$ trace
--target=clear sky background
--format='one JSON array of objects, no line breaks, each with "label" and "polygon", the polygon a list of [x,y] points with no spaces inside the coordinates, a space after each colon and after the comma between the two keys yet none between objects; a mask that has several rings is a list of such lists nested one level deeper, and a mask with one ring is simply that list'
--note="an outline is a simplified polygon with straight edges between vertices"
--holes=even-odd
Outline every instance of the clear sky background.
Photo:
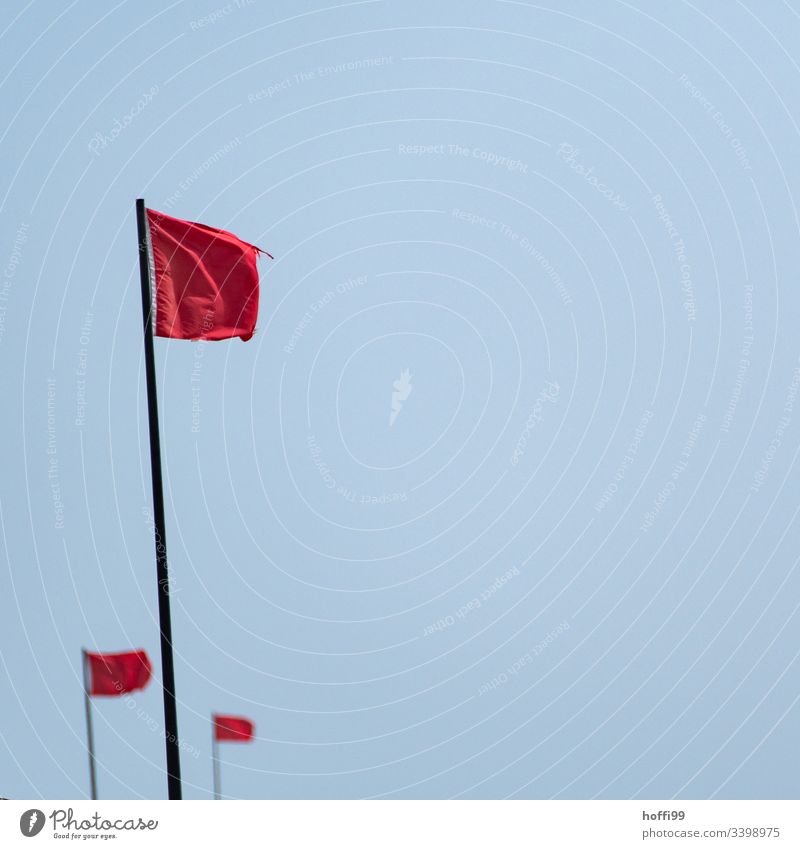
[{"label": "clear sky background", "polygon": [[254,744],[223,746],[222,792],[233,797],[797,798],[800,719],[798,523],[799,369],[800,4],[796,2],[420,2],[416,0],[51,3],[6,3],[0,26],[0,371],[2,475],[0,490],[0,796],[69,798],[89,793],[79,650],[147,649],[157,678],[135,698],[95,700],[100,797],[165,797],[159,657],[134,202],[230,230],[276,255],[263,260],[259,330],[250,343],[156,341],[185,797],[211,796],[210,712],[249,715],[258,727]]}]

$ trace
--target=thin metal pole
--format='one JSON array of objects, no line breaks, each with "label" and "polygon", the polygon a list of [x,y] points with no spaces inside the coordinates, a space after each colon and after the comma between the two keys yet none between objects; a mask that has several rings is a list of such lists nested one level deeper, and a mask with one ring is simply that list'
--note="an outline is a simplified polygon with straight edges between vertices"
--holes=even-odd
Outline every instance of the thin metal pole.
[{"label": "thin metal pole", "polygon": [[212,719],[212,752],[213,774],[213,784],[214,800],[221,800],[220,773],[219,748],[216,738],[216,724]]},{"label": "thin metal pole", "polygon": [[84,690],[84,697],[87,733],[87,742],[89,762],[90,791],[92,800],[98,800],[97,791],[93,727],[92,720],[89,675],[89,660],[86,650],[82,648],[82,666]]},{"label": "thin metal pole", "polygon": [[137,198],[136,206],[143,321],[152,482],[157,579],[165,727],[166,757],[169,800],[182,799],[180,769],[180,755],[177,722],[170,602],[170,583],[165,532],[164,505],[153,337],[150,270],[145,202]]}]

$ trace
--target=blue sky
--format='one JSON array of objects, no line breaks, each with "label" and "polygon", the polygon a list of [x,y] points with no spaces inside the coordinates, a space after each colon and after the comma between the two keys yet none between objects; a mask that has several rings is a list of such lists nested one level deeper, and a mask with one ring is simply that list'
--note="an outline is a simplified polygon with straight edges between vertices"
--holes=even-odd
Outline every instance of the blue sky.
[{"label": "blue sky", "polygon": [[146,648],[155,663],[156,682],[130,700],[95,700],[101,798],[163,798],[166,792],[134,202],[229,230],[264,249],[259,329],[252,341],[199,344],[156,339],[185,797],[211,796],[210,713],[244,713],[257,723],[253,745],[222,747],[223,793],[238,798],[468,797],[575,798],[797,798],[798,452],[800,445],[798,298],[798,5],[713,2],[672,4],[483,2],[123,2],[107,8],[79,0],[56,11],[42,3],[13,4],[1,22],[0,337],[3,467],[0,495],[0,796],[82,798],[88,791],[79,649]]}]

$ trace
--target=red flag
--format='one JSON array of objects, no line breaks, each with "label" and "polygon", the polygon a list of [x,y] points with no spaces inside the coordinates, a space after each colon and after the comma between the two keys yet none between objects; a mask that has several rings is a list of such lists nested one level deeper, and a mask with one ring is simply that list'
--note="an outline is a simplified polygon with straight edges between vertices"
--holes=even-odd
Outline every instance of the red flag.
[{"label": "red flag", "polygon": [[256,260],[260,249],[241,240],[232,233],[197,223],[177,219],[147,208],[147,214],[154,264],[154,335],[182,339],[220,340],[238,336],[245,342],[253,336],[257,320],[259,295],[259,280]]},{"label": "red flag", "polygon": [[111,696],[122,695],[146,686],[152,676],[152,664],[144,649],[125,652],[104,654],[87,652],[90,676],[89,689],[90,695],[106,695]]},{"label": "red flag", "polygon": [[255,729],[252,721],[243,717],[218,715],[214,714],[213,719],[215,730],[215,737],[216,741],[231,741],[246,742],[253,739]]}]

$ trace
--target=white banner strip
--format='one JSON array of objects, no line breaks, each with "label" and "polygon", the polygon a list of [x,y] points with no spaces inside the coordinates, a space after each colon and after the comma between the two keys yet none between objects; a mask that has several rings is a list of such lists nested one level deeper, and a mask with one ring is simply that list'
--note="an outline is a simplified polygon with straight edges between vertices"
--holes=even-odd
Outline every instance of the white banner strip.
[{"label": "white banner strip", "polygon": [[800,805],[793,801],[224,801],[220,801],[0,801],[0,846],[35,846],[59,841],[148,847],[211,846],[233,847],[254,846],[360,849],[402,849],[432,847],[467,849],[531,849],[536,846],[545,849],[605,849],[649,845],[693,847],[800,847]]}]

